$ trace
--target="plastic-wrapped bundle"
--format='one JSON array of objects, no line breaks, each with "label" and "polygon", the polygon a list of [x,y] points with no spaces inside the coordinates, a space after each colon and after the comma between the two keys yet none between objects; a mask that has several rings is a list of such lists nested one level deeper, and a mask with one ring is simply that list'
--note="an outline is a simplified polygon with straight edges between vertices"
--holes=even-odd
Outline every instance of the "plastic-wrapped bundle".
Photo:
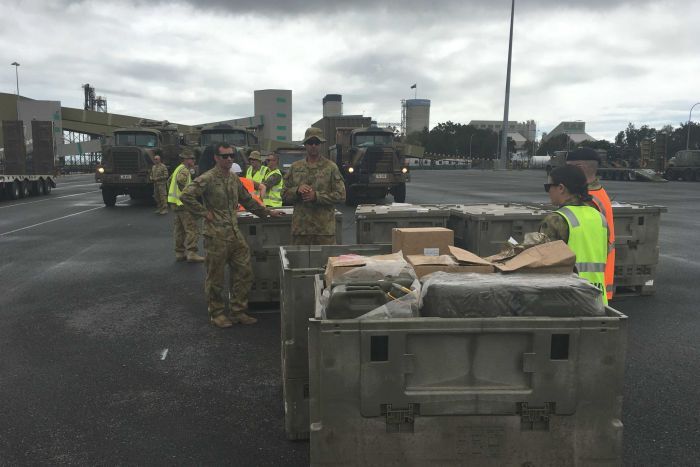
[{"label": "plastic-wrapped bundle", "polygon": [[601,291],[587,281],[574,274],[454,274],[439,272],[430,275],[422,286],[420,316],[452,318],[512,316],[547,316],[554,317],[603,316],[605,312],[600,295]]}]

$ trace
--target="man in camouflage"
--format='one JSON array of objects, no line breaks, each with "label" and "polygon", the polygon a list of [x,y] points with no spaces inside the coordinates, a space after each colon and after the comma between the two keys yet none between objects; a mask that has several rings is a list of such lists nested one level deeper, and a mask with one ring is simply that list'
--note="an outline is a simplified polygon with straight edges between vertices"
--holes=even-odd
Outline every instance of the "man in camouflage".
[{"label": "man in camouflage", "polygon": [[320,144],[325,141],[322,130],[312,127],[306,130],[304,144],[307,154],[305,159],[294,162],[284,177],[283,201],[287,204],[294,204],[292,223],[292,244],[296,245],[327,244],[336,244],[335,213],[334,204],[345,201],[346,193],[343,179],[336,164],[320,155]]},{"label": "man in camouflage", "polygon": [[185,148],[180,155],[182,162],[174,171],[172,175],[168,192],[168,203],[173,204],[175,216],[174,221],[174,230],[173,234],[174,238],[176,261],[186,261],[190,263],[199,263],[204,261],[204,257],[197,255],[198,249],[199,227],[198,223],[189,211],[185,209],[181,200],[180,200],[182,192],[191,182],[191,175],[195,165],[193,152],[189,148]]},{"label": "man in camouflage", "polygon": [[162,215],[167,214],[168,210],[167,201],[167,183],[169,176],[167,167],[162,163],[159,154],[154,157],[154,164],[151,169],[150,178],[153,183],[154,190],[153,194],[157,207],[156,212]]},{"label": "man in camouflage", "polygon": [[[239,203],[249,211],[260,217],[281,216],[282,212],[270,210],[254,201],[235,174],[230,173],[235,150],[227,143],[219,143],[214,156],[216,166],[195,179],[182,193],[181,200],[186,209],[197,217],[204,217],[204,243],[206,252],[205,265],[207,271],[205,283],[205,293],[207,297],[210,322],[217,327],[224,328],[231,327],[233,323],[252,324],[258,321],[245,313],[248,305],[247,299],[253,280],[249,248],[238,228],[236,214]],[[226,265],[229,269],[229,308],[232,315],[230,319],[225,315],[224,282]],[[202,198],[202,203],[198,202],[198,197]]]}]

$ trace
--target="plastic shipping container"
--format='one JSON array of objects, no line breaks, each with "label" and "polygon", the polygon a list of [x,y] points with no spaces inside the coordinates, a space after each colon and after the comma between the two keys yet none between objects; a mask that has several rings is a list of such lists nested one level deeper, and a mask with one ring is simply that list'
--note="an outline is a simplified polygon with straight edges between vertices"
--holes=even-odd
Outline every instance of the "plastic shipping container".
[{"label": "plastic shipping container", "polygon": [[311,466],[346,465],[399,466],[408,465],[499,466],[507,465],[613,466],[622,465],[622,398],[627,326],[625,316],[609,307],[604,317],[574,317],[418,318],[375,320],[321,320],[319,311],[309,324],[309,385]]},{"label": "plastic shipping container", "polygon": [[282,288],[281,301],[281,359],[285,405],[285,430],[289,439],[307,439],[309,434],[308,381],[308,345],[307,340],[308,320],[314,316],[314,278],[316,274],[323,274],[328,258],[349,253],[370,256],[391,253],[391,245],[339,245],[325,246],[313,245],[311,246],[284,246],[279,248],[279,256]]},{"label": "plastic shipping container", "polygon": [[355,213],[356,227],[356,239],[358,244],[392,243],[392,229],[396,228],[419,227],[446,227],[450,212],[450,205],[415,205],[400,204],[396,205],[362,205],[358,206]]}]

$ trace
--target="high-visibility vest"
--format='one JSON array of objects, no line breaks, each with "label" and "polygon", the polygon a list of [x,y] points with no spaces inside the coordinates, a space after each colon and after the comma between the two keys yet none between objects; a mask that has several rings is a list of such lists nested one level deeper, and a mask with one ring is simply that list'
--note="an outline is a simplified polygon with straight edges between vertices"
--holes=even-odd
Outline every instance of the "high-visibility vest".
[{"label": "high-visibility vest", "polygon": [[608,300],[613,299],[614,289],[615,252],[615,236],[613,212],[611,202],[606,191],[602,188],[595,190],[589,190],[589,193],[592,197],[594,202],[598,207],[600,211],[605,217],[608,227],[608,253],[605,274],[605,279],[606,291]]},{"label": "high-visibility vest", "polygon": [[[245,178],[247,178],[258,184],[264,181],[266,177],[267,171],[267,166],[263,166],[253,175],[253,169],[252,165],[247,168]],[[255,189],[255,194],[259,196],[259,191]]]},{"label": "high-visibility vest", "polygon": [[188,178],[185,187],[191,183],[191,174],[188,168],[184,164],[180,164],[175,170],[172,175],[168,192],[168,203],[174,204],[177,206],[181,206],[184,204],[180,201],[181,191],[177,183],[177,177],[181,169],[182,170],[186,170]]},{"label": "high-visibility vest", "polygon": [[[245,177],[239,177],[239,179],[246,190],[250,193],[254,200],[260,204],[260,205],[264,205],[263,201],[260,198],[257,194],[255,194],[254,186],[253,182],[249,179]],[[243,211],[246,209],[241,205],[239,203],[238,211]]]},{"label": "high-visibility vest", "polygon": [[566,219],[569,229],[568,247],[576,254],[576,266],[579,276],[586,279],[601,290],[601,298],[606,306],[608,302],[605,287],[605,269],[607,257],[608,233],[607,223],[604,216],[594,208],[589,206],[565,206],[555,211]]},{"label": "high-visibility vest", "polygon": [[280,181],[274,186],[270,187],[266,193],[264,200],[265,205],[271,207],[282,207],[283,204],[282,199],[282,192],[284,184],[281,171],[278,169],[273,170],[269,170],[265,176],[265,181],[271,176],[275,174],[280,175]]}]

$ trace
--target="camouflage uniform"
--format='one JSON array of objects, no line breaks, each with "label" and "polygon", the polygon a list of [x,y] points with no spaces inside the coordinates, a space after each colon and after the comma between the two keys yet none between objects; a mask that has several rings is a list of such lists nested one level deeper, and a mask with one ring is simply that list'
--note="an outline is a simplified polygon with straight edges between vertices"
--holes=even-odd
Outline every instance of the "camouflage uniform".
[{"label": "camouflage uniform", "polygon": [[164,163],[154,164],[151,169],[150,178],[154,186],[154,192],[153,196],[156,202],[158,211],[162,213],[168,211],[167,196],[167,190],[168,170]]},{"label": "camouflage uniform", "polygon": [[[183,260],[188,255],[196,255],[198,251],[198,242],[200,226],[192,214],[183,206],[174,205],[175,218],[174,223],[174,240],[176,257]],[[176,173],[176,182],[180,191],[182,191],[186,188],[189,177],[189,169],[185,167]]]},{"label": "camouflage uniform", "polygon": [[[260,217],[268,217],[269,210],[255,202],[235,174],[224,174],[217,166],[196,178],[185,190],[181,196],[182,203],[189,212],[198,217],[204,217],[210,211],[214,218],[212,222],[205,220],[204,235],[204,245],[206,252],[205,264],[207,271],[205,283],[205,293],[207,297],[209,314],[211,319],[224,313],[225,304],[224,291],[225,271],[227,264],[229,268],[229,305],[231,314],[235,316],[244,313],[248,305],[247,299],[253,280],[249,248],[238,227],[236,214],[239,202],[249,211]],[[202,197],[203,205],[198,202],[197,197]]]},{"label": "camouflage uniform", "polygon": [[[539,228],[539,232],[544,234],[548,237],[550,241],[562,240],[568,244],[569,236],[569,228],[566,219],[561,215],[555,212],[552,212],[545,217],[541,223]],[[582,202],[578,196],[573,196],[559,207],[570,206],[576,206],[587,205],[598,209],[592,202]]]},{"label": "camouflage uniform", "polygon": [[[297,245],[322,244],[336,244],[335,204],[344,201],[346,194],[344,182],[339,170],[335,163],[322,157],[315,164],[311,164],[305,159],[294,162],[284,177],[283,201],[287,204],[293,204],[294,208],[292,220],[292,244]],[[316,192],[316,199],[311,202],[303,202],[301,196],[297,191],[302,183],[311,186]]]}]

